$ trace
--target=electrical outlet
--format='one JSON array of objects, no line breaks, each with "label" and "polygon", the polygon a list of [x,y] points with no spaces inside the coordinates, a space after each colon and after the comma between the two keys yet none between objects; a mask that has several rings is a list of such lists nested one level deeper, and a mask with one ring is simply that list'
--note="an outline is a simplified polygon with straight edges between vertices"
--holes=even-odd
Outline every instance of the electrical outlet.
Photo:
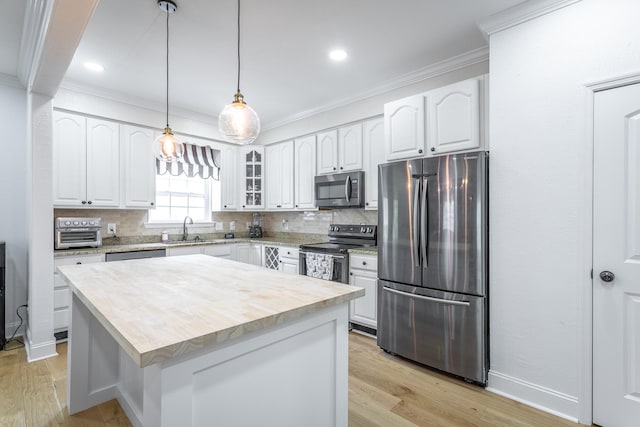
[{"label": "electrical outlet", "polygon": [[116,234],[116,224],[112,223],[108,223],[107,230],[108,233],[114,235]]},{"label": "electrical outlet", "polygon": [[230,224],[230,228],[228,228],[232,231],[234,231],[236,228],[236,223],[235,221],[231,221]]},{"label": "electrical outlet", "polygon": [[251,223],[252,222],[246,222],[246,228],[249,229],[250,229]]},{"label": "electrical outlet", "polygon": [[215,222],[215,230],[218,231],[222,231],[223,229],[223,222]]}]

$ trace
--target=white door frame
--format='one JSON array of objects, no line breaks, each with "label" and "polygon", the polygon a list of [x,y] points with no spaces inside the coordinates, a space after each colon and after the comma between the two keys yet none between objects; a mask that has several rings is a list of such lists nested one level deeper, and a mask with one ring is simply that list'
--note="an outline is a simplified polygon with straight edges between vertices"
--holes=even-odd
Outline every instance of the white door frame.
[{"label": "white door frame", "polygon": [[[589,206],[588,211],[581,216],[580,226],[583,231],[580,246],[586,249],[582,253],[583,260],[580,265],[593,265],[593,205],[594,147],[594,108],[595,94],[598,92],[632,84],[640,83],[640,71],[633,73],[585,84],[586,96],[586,133],[585,137],[586,147],[584,175],[584,180],[593,191],[585,193],[583,200],[584,206]],[[591,278],[579,293],[579,320],[578,337],[581,344],[582,356],[578,362],[578,388],[579,410],[579,422],[588,425],[592,425],[593,407],[593,279],[593,271],[591,271]]]}]

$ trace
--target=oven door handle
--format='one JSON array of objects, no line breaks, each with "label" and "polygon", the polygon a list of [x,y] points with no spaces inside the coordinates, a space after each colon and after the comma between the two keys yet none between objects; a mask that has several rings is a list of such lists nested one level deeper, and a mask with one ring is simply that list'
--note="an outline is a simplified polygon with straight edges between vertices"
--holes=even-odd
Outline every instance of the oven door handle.
[{"label": "oven door handle", "polygon": [[[304,255],[308,254],[309,253],[325,254],[325,253],[310,251],[308,251],[300,250],[299,254]],[[343,259],[347,258],[343,255],[340,255],[328,254],[326,255],[331,255],[332,258],[339,259]]]}]

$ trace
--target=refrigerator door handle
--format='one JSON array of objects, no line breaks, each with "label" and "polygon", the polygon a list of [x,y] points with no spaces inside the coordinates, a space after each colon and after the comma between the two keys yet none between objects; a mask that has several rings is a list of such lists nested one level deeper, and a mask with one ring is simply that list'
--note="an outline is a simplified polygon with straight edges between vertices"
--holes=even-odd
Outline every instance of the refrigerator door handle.
[{"label": "refrigerator door handle", "polygon": [[421,210],[420,223],[420,240],[421,246],[422,262],[423,268],[428,267],[428,244],[429,228],[428,205],[428,183],[429,185],[428,176],[423,179],[424,184],[424,188],[423,188],[420,206]]},{"label": "refrigerator door handle", "polygon": [[432,302],[448,305],[462,306],[469,307],[471,302],[465,301],[460,301],[448,300],[430,297],[409,293],[404,292],[389,288],[383,287],[384,290],[392,293],[412,298]]},{"label": "refrigerator door handle", "polygon": [[418,178],[419,179],[415,179],[414,186],[413,209],[413,220],[411,225],[412,229],[413,243],[412,245],[414,264],[415,267],[420,267],[419,239],[419,224],[418,220],[419,214],[419,210],[420,190],[422,179]]}]

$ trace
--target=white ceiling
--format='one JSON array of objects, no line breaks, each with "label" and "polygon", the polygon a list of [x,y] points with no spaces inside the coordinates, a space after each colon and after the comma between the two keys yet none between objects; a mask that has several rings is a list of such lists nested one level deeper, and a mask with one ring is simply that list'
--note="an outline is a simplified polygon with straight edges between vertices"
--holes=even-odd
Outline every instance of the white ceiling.
[{"label": "white ceiling", "polygon": [[[248,104],[258,112],[265,127],[293,116],[366,93],[394,79],[454,56],[483,47],[487,43],[474,23],[524,0],[318,0],[243,0],[241,30],[242,73],[240,87]],[[109,93],[116,98],[144,102],[164,111],[165,89],[165,13],[158,8],[156,0],[102,0],[88,26],[66,75],[63,87],[89,88],[95,93]],[[236,83],[236,0],[177,0],[178,11],[170,16],[170,108],[198,112],[215,118],[224,105],[232,100]],[[0,72],[15,75],[23,14],[25,1],[0,0],[3,11],[0,21],[0,45],[11,44],[7,55],[0,56]],[[332,63],[327,57],[329,50],[339,46],[348,51],[350,57],[344,63]],[[83,68],[84,61],[94,61],[103,64],[106,70],[98,75]]]}]

